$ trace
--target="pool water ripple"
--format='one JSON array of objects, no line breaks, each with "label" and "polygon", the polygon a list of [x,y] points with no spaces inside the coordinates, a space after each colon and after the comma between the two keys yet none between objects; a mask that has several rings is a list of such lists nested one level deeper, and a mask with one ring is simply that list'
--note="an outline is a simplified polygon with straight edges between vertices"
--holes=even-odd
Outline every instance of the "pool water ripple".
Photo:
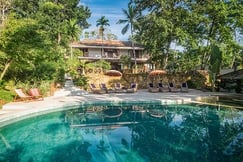
[{"label": "pool water ripple", "polygon": [[[195,161],[199,162],[210,161],[208,162],[221,161],[240,162],[243,157],[243,136],[243,111],[241,110],[218,107],[208,105],[190,104],[179,104],[165,105],[158,103],[123,103],[100,103],[84,105],[72,109],[64,110],[34,117],[0,128],[0,161],[19,161],[23,162],[30,161],[40,162],[59,161],[112,162],[128,162],[126,161],[139,162],[188,161]],[[122,112],[114,111],[120,109]],[[107,117],[110,113],[113,116]],[[114,115],[115,112],[120,114]]]}]

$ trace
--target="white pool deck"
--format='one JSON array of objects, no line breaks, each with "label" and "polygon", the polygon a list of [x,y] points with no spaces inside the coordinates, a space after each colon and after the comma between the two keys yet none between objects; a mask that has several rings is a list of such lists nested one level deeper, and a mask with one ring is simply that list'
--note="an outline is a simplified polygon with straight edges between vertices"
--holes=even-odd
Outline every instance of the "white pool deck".
[{"label": "white pool deck", "polygon": [[103,102],[134,102],[132,103],[141,102],[160,102],[164,104],[178,103],[184,103],[193,102],[199,97],[203,97],[215,95],[221,95],[224,93],[203,92],[198,90],[190,89],[188,93],[178,92],[174,93],[170,92],[164,92],[151,93],[146,89],[138,90],[138,92],[132,93],[117,93],[101,94],[97,94],[87,93],[87,92],[74,87],[74,86],[69,84],[62,89],[56,92],[53,96],[45,97],[43,101],[14,102],[3,105],[3,107],[0,111],[0,127],[25,118],[31,116],[33,116],[47,112],[52,112],[57,111],[66,107],[76,106],[81,105],[86,103]]}]

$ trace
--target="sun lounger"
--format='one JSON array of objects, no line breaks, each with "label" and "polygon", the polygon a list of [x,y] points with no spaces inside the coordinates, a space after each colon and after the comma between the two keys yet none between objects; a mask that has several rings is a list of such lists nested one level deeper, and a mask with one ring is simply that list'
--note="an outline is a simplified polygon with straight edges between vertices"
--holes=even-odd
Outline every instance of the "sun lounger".
[{"label": "sun lounger", "polygon": [[168,86],[163,85],[162,83],[158,83],[159,91],[162,92],[169,92],[169,90]]},{"label": "sun lounger", "polygon": [[35,99],[31,96],[27,94],[21,89],[15,89],[16,96],[15,97],[14,101],[20,100],[23,101],[27,101]]},{"label": "sun lounger", "polygon": [[107,87],[105,83],[101,83],[100,85],[100,89],[104,90],[106,93],[116,92],[112,89]]},{"label": "sun lounger", "polygon": [[170,83],[169,84],[169,91],[172,92],[179,92],[180,90],[176,87],[175,86],[172,82]]},{"label": "sun lounger", "polygon": [[125,88],[120,84],[122,83],[115,83],[114,89],[116,93],[125,92],[126,92]]},{"label": "sun lounger", "polygon": [[153,83],[149,83],[148,86],[148,91],[151,92],[159,92],[159,88],[155,86],[154,85]]},{"label": "sun lounger", "polygon": [[96,87],[95,84],[91,83],[90,86],[91,92],[97,94],[103,94],[107,92],[101,89]]},{"label": "sun lounger", "polygon": [[125,91],[128,93],[132,93],[137,92],[137,87],[138,89],[137,85],[138,87],[137,83],[131,83],[130,88],[129,88]]},{"label": "sun lounger", "polygon": [[188,86],[186,82],[185,82],[181,84],[181,92],[188,92]]},{"label": "sun lounger", "polygon": [[35,99],[37,99],[44,100],[43,96],[40,92],[38,88],[31,88],[28,92],[28,94],[34,98]]}]

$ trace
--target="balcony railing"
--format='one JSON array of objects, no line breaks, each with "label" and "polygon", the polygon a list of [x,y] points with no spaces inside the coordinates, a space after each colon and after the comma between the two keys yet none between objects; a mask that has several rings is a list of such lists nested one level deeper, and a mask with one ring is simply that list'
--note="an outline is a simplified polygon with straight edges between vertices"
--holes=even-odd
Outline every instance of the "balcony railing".
[{"label": "balcony railing", "polygon": [[[118,61],[120,60],[120,56],[110,56],[108,55],[106,56],[97,55],[93,57],[89,56],[82,56],[78,57],[79,59],[84,60],[98,60],[102,59],[110,61]],[[137,56],[136,61],[140,62],[144,62],[148,60],[150,58],[148,57],[142,57],[138,58]],[[134,63],[135,59],[135,58],[131,58],[131,59]]]}]

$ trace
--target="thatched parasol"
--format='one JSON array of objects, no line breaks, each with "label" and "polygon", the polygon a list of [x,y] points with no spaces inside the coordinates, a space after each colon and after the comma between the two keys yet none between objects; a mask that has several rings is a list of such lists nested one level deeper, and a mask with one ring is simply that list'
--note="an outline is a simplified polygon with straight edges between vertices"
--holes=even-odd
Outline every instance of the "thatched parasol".
[{"label": "thatched parasol", "polygon": [[114,70],[109,70],[105,72],[105,75],[109,76],[113,76],[118,77],[122,76],[122,73],[120,71]]},{"label": "thatched parasol", "polygon": [[163,75],[165,75],[167,72],[164,70],[154,70],[150,72],[149,75],[150,76]]}]

